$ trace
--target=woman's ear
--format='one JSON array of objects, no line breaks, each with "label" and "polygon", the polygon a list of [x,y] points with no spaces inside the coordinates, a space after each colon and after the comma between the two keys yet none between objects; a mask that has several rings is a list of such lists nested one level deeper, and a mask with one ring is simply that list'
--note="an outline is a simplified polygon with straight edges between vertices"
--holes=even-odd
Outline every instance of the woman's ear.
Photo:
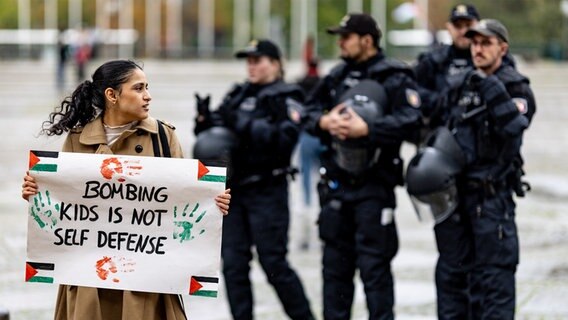
[{"label": "woman's ear", "polygon": [[117,98],[116,92],[115,90],[111,88],[107,88],[104,92],[106,100],[110,102],[112,104],[116,104],[117,100],[118,96]]}]

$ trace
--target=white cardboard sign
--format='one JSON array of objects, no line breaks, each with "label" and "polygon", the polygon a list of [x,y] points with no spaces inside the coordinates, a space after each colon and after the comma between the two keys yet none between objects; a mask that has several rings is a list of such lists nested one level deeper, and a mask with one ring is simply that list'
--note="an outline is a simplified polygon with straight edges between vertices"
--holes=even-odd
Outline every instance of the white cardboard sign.
[{"label": "white cardboard sign", "polygon": [[225,190],[226,168],[206,167],[198,160],[166,158],[37,151],[30,151],[29,172],[37,181],[39,193],[29,200],[29,207],[26,282],[42,282],[139,291],[196,295],[217,297],[221,244],[222,216],[213,199]]}]

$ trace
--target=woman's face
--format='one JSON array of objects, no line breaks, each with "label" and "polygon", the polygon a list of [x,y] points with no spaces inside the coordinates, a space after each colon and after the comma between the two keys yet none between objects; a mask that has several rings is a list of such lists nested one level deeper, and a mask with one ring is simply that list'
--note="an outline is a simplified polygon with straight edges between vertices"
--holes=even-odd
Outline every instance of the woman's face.
[{"label": "woman's face", "polygon": [[278,60],[272,59],[266,56],[249,56],[247,59],[248,81],[254,84],[266,84],[275,81],[280,71],[280,63]]},{"label": "woman's face", "polygon": [[136,67],[126,83],[121,84],[120,90],[115,90],[115,103],[110,103],[105,113],[105,123],[113,126],[126,124],[135,121],[139,121],[147,118],[149,114],[149,104],[152,99],[148,90],[148,83],[144,72]]}]

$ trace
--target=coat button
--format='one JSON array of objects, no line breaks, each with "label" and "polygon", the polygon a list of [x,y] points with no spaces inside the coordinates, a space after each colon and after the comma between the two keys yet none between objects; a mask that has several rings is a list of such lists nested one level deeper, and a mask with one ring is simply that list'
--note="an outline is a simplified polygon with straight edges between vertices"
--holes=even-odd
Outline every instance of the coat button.
[{"label": "coat button", "polygon": [[143,151],[143,147],[141,145],[137,145],[135,146],[135,150],[137,153],[141,153]]}]

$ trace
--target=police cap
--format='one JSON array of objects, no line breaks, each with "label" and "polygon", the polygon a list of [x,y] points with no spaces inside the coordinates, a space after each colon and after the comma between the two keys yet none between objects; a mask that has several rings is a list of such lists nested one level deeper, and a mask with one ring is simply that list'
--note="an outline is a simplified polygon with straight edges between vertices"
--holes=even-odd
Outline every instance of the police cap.
[{"label": "police cap", "polygon": [[281,60],[281,53],[277,45],[271,41],[266,39],[262,39],[258,40],[252,40],[247,47],[243,49],[236,52],[234,57],[241,58],[246,58],[250,56],[266,56],[277,60]]},{"label": "police cap", "polygon": [[369,34],[374,38],[376,42],[381,37],[382,33],[375,20],[369,14],[361,13],[350,13],[343,17],[338,26],[327,28],[327,32],[330,34],[342,34],[355,33],[362,36]]},{"label": "police cap", "polygon": [[484,36],[489,37],[493,36],[498,38],[503,41],[508,43],[508,32],[506,28],[502,23],[497,20],[493,19],[482,19],[478,24],[467,31],[465,35],[466,37],[471,38],[475,36],[476,34],[480,34]]},{"label": "police cap", "polygon": [[477,10],[473,5],[469,4],[459,4],[452,8],[449,19],[452,22],[454,22],[461,19],[470,20],[479,20],[480,18],[479,14]]}]

